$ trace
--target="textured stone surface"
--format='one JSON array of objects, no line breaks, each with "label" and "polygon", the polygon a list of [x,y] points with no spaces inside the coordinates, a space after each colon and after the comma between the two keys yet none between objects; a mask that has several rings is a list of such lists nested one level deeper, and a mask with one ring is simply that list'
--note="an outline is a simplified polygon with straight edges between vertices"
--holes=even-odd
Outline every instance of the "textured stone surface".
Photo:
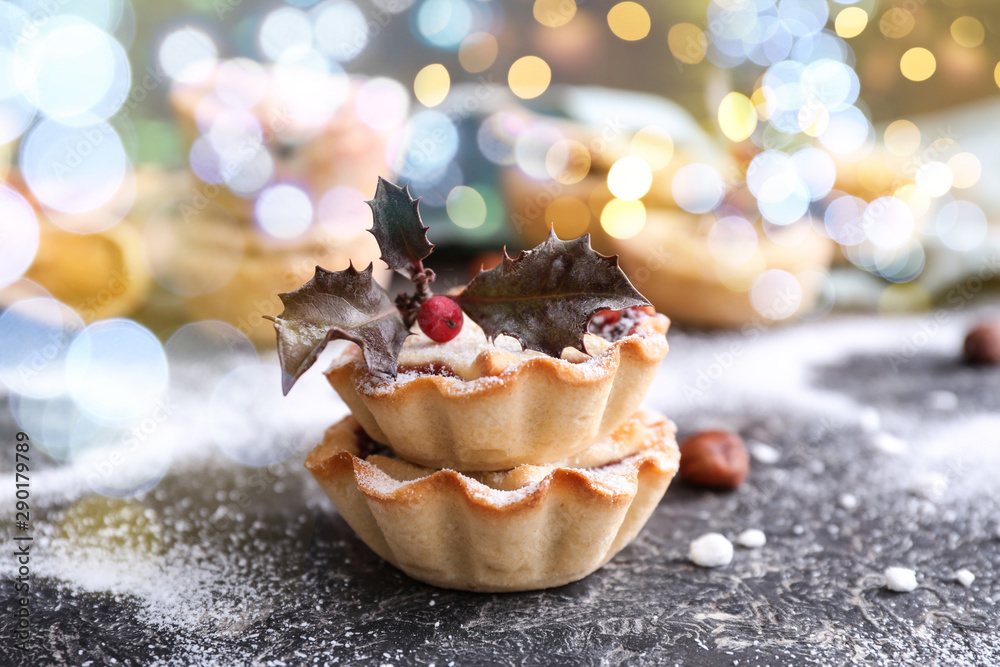
[{"label": "textured stone surface", "polygon": [[[1000,497],[977,468],[996,477],[1000,431],[990,430],[1000,408],[1000,377],[958,364],[961,322],[902,364],[892,356],[920,321],[831,320],[756,337],[671,333],[672,351],[648,402],[676,419],[683,435],[708,426],[724,426],[779,449],[782,458],[771,466],[754,461],[748,481],[734,493],[715,493],[675,483],[639,538],[601,571],[578,583],[549,591],[499,595],[479,595],[436,589],[411,580],[377,558],[356,539],[301,467],[302,449],[283,464],[255,469],[239,465],[211,450],[177,460],[156,488],[128,500],[94,499],[62,478],[54,463],[37,475],[35,524],[38,577],[34,580],[31,649],[24,654],[10,647],[14,598],[10,559],[4,565],[1,664],[358,664],[514,665],[639,664],[760,665],[797,664],[1000,664]],[[732,565],[708,571],[686,561],[690,539],[713,530],[732,538],[749,527],[767,534],[767,545],[754,551],[738,547]],[[879,409],[883,428],[911,446],[904,456],[883,452],[855,416],[861,405]],[[916,569],[919,587],[909,595],[886,591],[881,573],[892,564]],[[697,378],[736,342],[744,347],[706,389],[695,391]],[[942,475],[948,486],[932,500],[913,491],[912,482],[931,472]],[[949,390],[959,397],[957,411],[933,411],[923,404],[929,390]],[[962,456],[952,461],[936,442],[949,442],[949,431],[986,437],[977,443],[953,441]],[[954,581],[953,571],[965,567],[977,575],[969,589]],[[837,503],[845,491],[859,498],[854,510]],[[5,413],[0,430],[6,439],[17,428]],[[5,546],[12,526],[3,524]]]}]

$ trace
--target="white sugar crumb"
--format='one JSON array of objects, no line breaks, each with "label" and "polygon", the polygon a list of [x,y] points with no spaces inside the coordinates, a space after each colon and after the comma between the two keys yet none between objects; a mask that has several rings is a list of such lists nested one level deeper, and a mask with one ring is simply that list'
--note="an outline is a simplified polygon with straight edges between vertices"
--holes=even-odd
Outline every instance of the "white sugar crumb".
[{"label": "white sugar crumb", "polygon": [[957,409],[959,401],[958,397],[954,392],[943,390],[934,390],[927,394],[925,400],[925,405],[931,409],[941,411],[953,411]]},{"label": "white sugar crumb", "polygon": [[889,433],[881,432],[874,436],[874,443],[877,448],[887,453],[894,454],[902,454],[906,452],[908,448],[906,443],[899,438]]},{"label": "white sugar crumb", "polygon": [[860,427],[865,430],[870,432],[874,432],[879,430],[881,426],[881,416],[876,408],[868,406],[861,409],[858,414],[858,422]]},{"label": "white sugar crumb", "polygon": [[715,532],[704,534],[690,543],[689,556],[691,561],[698,566],[708,568],[720,567],[730,564],[733,558],[733,545],[727,538],[720,534]]},{"label": "white sugar crumb", "polygon": [[858,507],[859,502],[856,496],[850,493],[842,493],[838,499],[838,503],[843,509],[852,510]]},{"label": "white sugar crumb", "polygon": [[781,452],[774,447],[765,443],[757,441],[751,441],[748,445],[749,452],[755,460],[763,464],[775,464],[781,459]]},{"label": "white sugar crumb", "polygon": [[928,473],[920,475],[916,478],[911,487],[911,492],[920,497],[933,501],[939,500],[943,498],[948,488],[948,480],[946,476],[940,473]]},{"label": "white sugar crumb", "polygon": [[911,592],[917,588],[916,574],[914,570],[908,568],[898,567],[889,567],[884,571],[885,585],[889,590],[897,592]]},{"label": "white sugar crumb", "polygon": [[765,546],[766,542],[766,536],[764,532],[758,529],[746,529],[737,536],[736,541],[741,547],[752,549],[756,549]]},{"label": "white sugar crumb", "polygon": [[956,571],[954,575],[955,580],[959,582],[963,587],[969,588],[976,578],[974,574],[969,569],[963,568]]}]

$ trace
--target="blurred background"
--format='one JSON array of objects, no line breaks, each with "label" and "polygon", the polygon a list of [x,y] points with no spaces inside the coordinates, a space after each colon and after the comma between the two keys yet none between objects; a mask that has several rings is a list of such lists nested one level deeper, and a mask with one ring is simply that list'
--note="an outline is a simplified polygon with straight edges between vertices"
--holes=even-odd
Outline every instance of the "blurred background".
[{"label": "blurred background", "polygon": [[[83,444],[155,417],[183,359],[216,351],[245,356],[248,364],[216,379],[222,393],[252,403],[258,353],[274,345],[273,327],[261,317],[282,310],[276,295],[304,284],[317,264],[332,270],[378,261],[368,206],[379,175],[410,186],[438,249],[430,263],[450,283],[462,282],[506,246],[512,251],[536,245],[552,225],[563,239],[590,233],[597,250],[616,254],[635,285],[679,326],[754,329],[780,322],[813,321],[838,311],[912,312],[979,299],[1000,270],[1000,190],[990,186],[1000,175],[1000,6],[988,0],[699,0],[685,3],[552,0],[174,0],[12,0],[0,3],[0,381],[8,387],[13,414],[54,459],[71,459]],[[160,473],[137,471],[122,491],[133,492]]]}]

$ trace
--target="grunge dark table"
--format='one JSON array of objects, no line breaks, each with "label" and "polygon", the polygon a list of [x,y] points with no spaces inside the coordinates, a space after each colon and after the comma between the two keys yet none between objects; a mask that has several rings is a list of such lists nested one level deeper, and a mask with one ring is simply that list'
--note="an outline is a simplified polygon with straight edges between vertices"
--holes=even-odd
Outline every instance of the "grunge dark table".
[{"label": "grunge dark table", "polygon": [[[737,429],[757,453],[749,479],[738,491],[722,495],[675,483],[639,538],[603,569],[585,580],[553,590],[519,594],[479,595],[436,589],[411,580],[374,556],[351,532],[300,465],[319,432],[344,411],[316,372],[285,399],[277,391],[226,401],[207,398],[220,368],[245,363],[222,356],[172,360],[170,420],[142,443],[143,457],[170,451],[169,467],[157,484],[129,498],[107,498],[91,491],[82,464],[33,461],[31,637],[24,652],[11,646],[18,600],[12,574],[13,455],[4,447],[4,562],[1,664],[435,665],[684,664],[710,665],[909,664],[999,664],[1000,651],[1000,370],[967,367],[956,356],[965,328],[987,312],[956,313],[935,335],[919,335],[924,318],[828,317],[825,321],[736,334],[670,333],[671,352],[646,403],[676,420],[683,435],[711,425]],[[712,530],[731,537],[750,527],[764,530],[768,544],[756,550],[738,548],[731,567],[701,570],[686,559],[690,540]],[[919,587],[907,595],[886,590],[881,572],[894,564],[916,569]],[[22,428],[5,410],[0,427],[5,444]],[[258,372],[277,386],[275,359],[265,354]],[[953,579],[957,568],[970,569],[977,577],[968,589]]]}]

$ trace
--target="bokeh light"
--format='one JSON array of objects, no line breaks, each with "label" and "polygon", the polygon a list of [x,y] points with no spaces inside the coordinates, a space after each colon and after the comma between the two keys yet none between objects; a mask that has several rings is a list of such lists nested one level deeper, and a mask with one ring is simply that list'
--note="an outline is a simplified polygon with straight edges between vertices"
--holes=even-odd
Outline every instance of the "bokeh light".
[{"label": "bokeh light", "polygon": [[839,12],[835,20],[835,31],[842,38],[847,39],[855,37],[861,34],[867,25],[868,21],[868,14],[862,7],[846,7]]},{"label": "bokeh light", "polygon": [[642,231],[646,221],[646,210],[642,202],[638,200],[629,200],[613,199],[604,206],[600,216],[600,224],[607,234],[618,239],[628,239],[634,237]]},{"label": "bokeh light", "polygon": [[651,19],[645,8],[636,2],[627,1],[618,3],[609,10],[607,17],[608,25],[615,36],[627,41],[635,41],[643,39],[649,34],[651,27]]},{"label": "bokeh light", "polygon": [[533,7],[533,16],[539,23],[545,26],[554,28],[562,26],[569,22],[576,15],[577,9],[575,0],[535,0]]},{"label": "bokeh light", "polygon": [[492,34],[483,32],[476,32],[470,34],[461,42],[458,53],[460,65],[467,71],[471,73],[477,73],[487,70],[495,61],[499,52],[499,46],[497,40]]},{"label": "bokeh light", "polygon": [[908,79],[916,82],[925,81],[933,75],[937,66],[936,59],[932,52],[925,48],[921,47],[915,47],[906,51],[900,59],[900,69],[903,75]]},{"label": "bokeh light", "polygon": [[548,64],[541,58],[529,55],[517,59],[511,66],[508,73],[508,84],[514,94],[523,99],[532,99],[542,94],[548,87],[551,81],[551,70]]},{"label": "bokeh light", "polygon": [[643,159],[653,171],[657,171],[667,166],[672,160],[675,149],[673,139],[668,131],[658,126],[650,125],[639,130],[634,134],[630,143],[630,153]]},{"label": "bokeh light", "polygon": [[944,163],[937,161],[930,161],[920,166],[915,177],[917,187],[925,194],[930,197],[939,197],[950,191],[952,184],[952,176],[950,168]]},{"label": "bokeh light", "polygon": [[258,36],[260,49],[265,56],[272,61],[277,62],[283,59],[287,52],[313,43],[313,25],[308,15],[302,10],[291,7],[281,7],[270,12],[261,23]]},{"label": "bokeh light", "polygon": [[78,314],[68,306],[50,298],[30,298],[16,302],[0,314],[0,380],[14,393],[31,398],[44,399],[52,398],[66,391],[66,367],[68,352],[73,341],[84,328],[84,323]]},{"label": "bokeh light", "polygon": [[418,101],[426,107],[434,107],[444,101],[448,94],[451,84],[450,75],[444,65],[436,63],[423,67],[416,76],[414,82],[414,94]]},{"label": "bokeh light", "polygon": [[[90,211],[108,202],[122,186],[131,166],[120,137],[111,124],[102,124],[71,127],[48,120],[37,123],[26,136],[21,150],[20,163],[23,176],[36,198],[46,206],[68,213],[82,213]],[[88,227],[72,230],[83,233],[101,230],[89,226],[88,220],[79,220]],[[109,220],[103,229],[118,221]]]},{"label": "bokeh light", "polygon": [[922,139],[921,133],[915,124],[908,120],[900,119],[889,124],[884,132],[884,145],[889,152],[900,157],[905,157],[913,154],[919,149]]},{"label": "bokeh light", "polygon": [[975,154],[967,152],[954,154],[946,163],[952,175],[952,186],[961,189],[970,188],[978,183],[982,174],[982,163]]},{"label": "bokeh light", "polygon": [[571,139],[563,139],[553,144],[546,155],[546,170],[549,176],[558,182],[567,185],[578,183],[587,176],[591,168],[591,154],[588,148],[579,141]]},{"label": "bokeh light", "polygon": [[0,288],[5,287],[19,278],[28,269],[35,257],[39,244],[39,223],[33,208],[21,195],[6,186],[0,185]]},{"label": "bokeh light", "polygon": [[218,49],[213,39],[204,31],[190,27],[184,27],[168,34],[159,47],[159,60],[161,69],[174,80],[183,83],[193,83],[206,79],[213,71],[218,61]]},{"label": "bokeh light", "polygon": [[278,239],[292,239],[302,235],[309,229],[313,220],[313,206],[308,194],[299,188],[288,184],[280,184],[268,188],[258,197],[255,207],[255,217],[258,224],[265,232]]},{"label": "bokeh light", "polygon": [[410,100],[408,90],[396,80],[385,77],[376,77],[368,80],[358,89],[355,100],[355,107],[361,121],[367,126],[380,131],[390,130],[401,126],[405,120],[409,109]]},{"label": "bokeh light", "polygon": [[763,272],[754,280],[749,293],[752,306],[757,313],[762,317],[769,320],[784,320],[796,314],[801,306],[802,302],[802,287],[795,275],[780,269],[770,269]]},{"label": "bokeh light", "polygon": [[143,417],[164,396],[169,378],[167,359],[161,344],[154,334],[134,321],[121,319],[110,319],[91,324],[74,339],[66,355],[66,374],[69,393],[83,412],[100,421],[114,423]]},{"label": "bokeh light", "polygon": [[678,205],[685,210],[692,213],[706,213],[716,208],[722,200],[725,193],[725,186],[721,176],[718,171],[709,165],[701,163],[691,163],[680,168],[675,174],[671,184],[672,194]]},{"label": "bokeh light", "polygon": [[707,235],[707,244],[712,257],[718,262],[727,266],[736,267],[746,264],[757,252],[758,242],[758,235],[752,223],[739,216],[726,216],[714,222]]},{"label": "bokeh light", "polygon": [[886,249],[896,249],[908,242],[912,238],[915,225],[913,214],[904,202],[890,196],[876,198],[866,207],[862,220],[868,238],[877,248]]},{"label": "bokeh light", "polygon": [[105,120],[117,112],[127,97],[131,78],[131,69],[124,48],[114,39],[90,22],[71,16],[56,16],[46,21],[34,38],[23,42],[17,49],[13,67],[20,90],[31,103],[47,116],[64,124],[91,125]]},{"label": "bokeh light", "polygon": [[748,97],[737,92],[730,92],[724,97],[719,106],[717,115],[720,128],[725,136],[733,142],[740,142],[750,137],[756,128],[757,122],[757,114],[755,106]]},{"label": "bokeh light", "polygon": [[327,0],[311,10],[314,17],[313,31],[316,44],[321,51],[337,62],[347,62],[357,57],[368,44],[370,34],[364,13],[351,0]]},{"label": "bokeh light", "polygon": [[896,39],[907,37],[916,25],[915,17],[913,13],[902,7],[892,7],[885,12],[882,16],[879,23],[879,27],[882,34],[889,38]]},{"label": "bokeh light", "polygon": [[708,42],[702,29],[692,23],[679,23],[672,26],[668,33],[668,47],[672,55],[679,61],[686,64],[697,64],[704,60],[707,52]]},{"label": "bokeh light", "polygon": [[457,226],[464,229],[474,229],[483,225],[487,217],[487,205],[485,199],[475,188],[467,186],[459,186],[452,189],[447,196],[446,209],[449,219]]},{"label": "bokeh light", "polygon": [[344,185],[335,187],[325,193],[318,203],[316,213],[319,224],[336,235],[340,239],[351,239],[371,226],[372,215],[371,210],[365,202],[366,197],[359,191],[353,187]]},{"label": "bokeh light", "polygon": [[627,200],[635,200],[640,198],[648,192],[652,183],[652,172],[648,164],[639,156],[628,156],[620,159],[613,164],[608,173],[607,180],[609,189],[618,199]]},{"label": "bokeh light", "polygon": [[986,238],[988,227],[986,216],[980,207],[969,201],[957,200],[945,204],[939,211],[935,221],[935,233],[944,245],[953,250],[964,252],[978,248]]},{"label": "bokeh light", "polygon": [[955,42],[964,47],[973,48],[980,46],[983,42],[985,38],[985,29],[982,23],[974,17],[970,16],[964,16],[956,19],[950,26],[950,32]]}]

